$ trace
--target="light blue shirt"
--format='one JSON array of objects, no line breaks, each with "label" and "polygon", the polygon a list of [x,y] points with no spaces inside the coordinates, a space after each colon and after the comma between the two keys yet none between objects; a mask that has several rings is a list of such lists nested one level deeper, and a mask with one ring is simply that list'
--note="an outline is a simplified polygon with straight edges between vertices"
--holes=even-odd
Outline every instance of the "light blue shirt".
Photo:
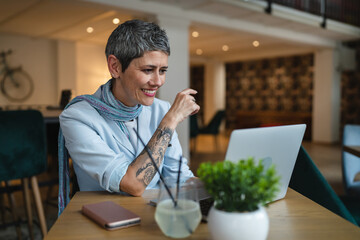
[{"label": "light blue shirt", "polygon": [[[71,157],[78,182],[81,191],[101,191],[106,190],[112,192],[119,192],[119,184],[126,172],[128,167],[135,158],[141,153],[144,148],[140,140],[137,140],[137,149],[135,149],[128,138],[121,130],[116,122],[102,117],[87,101],[82,101],[73,104],[63,111],[60,117],[60,124],[65,140],[65,145]],[[156,98],[151,106],[143,106],[142,111],[137,120],[137,126],[138,132],[142,140],[146,143],[150,140],[165,114],[166,114],[170,107],[169,103]],[[179,160],[182,153],[182,149],[175,130],[170,143],[172,145],[166,150],[164,158],[159,168],[164,178],[166,177],[177,178]],[[189,178],[194,176],[187,164],[187,159],[182,157],[181,182],[185,181]],[[146,189],[158,188],[159,174],[156,174]],[[93,95],[99,98],[100,92],[99,90]]]}]

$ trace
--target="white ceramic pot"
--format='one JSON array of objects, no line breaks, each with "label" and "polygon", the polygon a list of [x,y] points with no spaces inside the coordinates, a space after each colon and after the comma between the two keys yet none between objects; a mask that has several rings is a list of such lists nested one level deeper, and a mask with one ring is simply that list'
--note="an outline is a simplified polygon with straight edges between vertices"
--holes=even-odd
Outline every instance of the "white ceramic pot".
[{"label": "white ceramic pot", "polygon": [[215,240],[264,240],[267,238],[269,227],[269,219],[266,211],[264,207],[261,207],[257,210],[253,212],[240,213],[238,212],[226,212],[218,210],[213,206],[209,212],[208,221],[208,227],[212,237]]}]

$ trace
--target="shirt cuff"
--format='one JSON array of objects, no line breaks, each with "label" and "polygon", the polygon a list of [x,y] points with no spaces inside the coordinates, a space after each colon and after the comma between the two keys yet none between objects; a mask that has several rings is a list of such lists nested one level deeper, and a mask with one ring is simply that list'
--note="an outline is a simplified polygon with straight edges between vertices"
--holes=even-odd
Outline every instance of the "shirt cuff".
[{"label": "shirt cuff", "polygon": [[128,164],[127,166],[118,166],[112,173],[110,177],[109,185],[109,189],[114,192],[121,192],[119,186],[120,188],[120,183],[128,168]]}]

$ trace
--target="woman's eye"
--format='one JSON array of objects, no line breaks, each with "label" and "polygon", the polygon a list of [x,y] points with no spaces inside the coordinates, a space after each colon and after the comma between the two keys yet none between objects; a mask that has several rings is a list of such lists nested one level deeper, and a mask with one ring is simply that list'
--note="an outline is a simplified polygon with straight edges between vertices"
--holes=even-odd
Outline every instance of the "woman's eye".
[{"label": "woman's eye", "polygon": [[161,69],[157,70],[153,69],[149,68],[151,69],[143,69],[142,71],[146,74],[150,74],[154,72],[155,71],[159,71],[159,74],[163,75],[164,74],[167,72],[167,69]]},{"label": "woman's eye", "polygon": [[150,69],[144,69],[143,71],[146,73],[150,73],[154,70]]}]

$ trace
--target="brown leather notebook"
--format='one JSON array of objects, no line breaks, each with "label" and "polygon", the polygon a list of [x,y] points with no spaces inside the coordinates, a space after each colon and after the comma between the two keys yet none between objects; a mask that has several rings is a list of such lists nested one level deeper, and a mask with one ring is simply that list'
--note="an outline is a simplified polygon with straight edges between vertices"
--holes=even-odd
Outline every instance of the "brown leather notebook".
[{"label": "brown leather notebook", "polygon": [[103,227],[108,230],[113,230],[117,229],[124,228],[140,224],[140,217],[134,213],[111,201],[105,201],[103,202],[83,205],[82,209],[82,213],[88,217],[96,222]]}]

